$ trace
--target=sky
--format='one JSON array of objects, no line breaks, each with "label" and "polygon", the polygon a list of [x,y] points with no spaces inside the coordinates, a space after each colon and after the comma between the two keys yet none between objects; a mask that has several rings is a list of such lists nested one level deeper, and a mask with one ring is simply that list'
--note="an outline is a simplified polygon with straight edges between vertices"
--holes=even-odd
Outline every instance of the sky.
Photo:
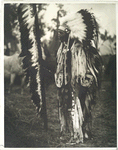
[{"label": "sky", "polygon": [[[108,30],[109,35],[110,35],[114,36],[112,35],[116,34],[116,8],[115,4],[111,3],[93,3],[95,4],[89,3],[83,3],[85,4],[79,3],[63,3],[64,5],[64,7],[63,7],[68,13],[80,11],[78,10],[83,9],[87,9],[91,12],[94,13],[95,16],[100,26],[100,29],[101,33],[104,33],[105,29]],[[54,24],[55,23],[51,22],[51,19],[56,17],[58,8],[57,8],[55,4],[53,3],[54,4],[50,4],[45,14],[45,17],[44,18],[48,25],[54,26]]]}]

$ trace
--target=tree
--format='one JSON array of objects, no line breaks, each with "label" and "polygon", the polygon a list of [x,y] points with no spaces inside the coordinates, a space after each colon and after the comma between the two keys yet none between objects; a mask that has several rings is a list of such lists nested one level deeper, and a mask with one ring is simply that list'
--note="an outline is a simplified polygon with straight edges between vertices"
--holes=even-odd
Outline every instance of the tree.
[{"label": "tree", "polygon": [[4,33],[6,37],[10,38],[12,35],[12,30],[15,26],[16,25],[15,21],[17,18],[17,8],[16,4],[5,4],[4,7]]},{"label": "tree", "polygon": [[[20,33],[18,33],[19,29],[18,28],[19,26],[18,21],[18,17],[17,19],[18,15],[17,11],[18,7],[18,4],[5,4],[4,13],[4,33],[5,37],[4,35],[5,39],[4,37],[5,44],[7,49],[10,50],[9,48],[9,44],[7,43],[11,42],[12,39],[14,41],[15,39],[15,43],[20,42],[19,37],[18,39],[17,36],[18,34],[18,38]],[[39,16],[38,15],[38,24],[40,32],[40,38],[45,34],[44,31],[45,24],[46,23],[42,22],[43,15]],[[47,5],[48,4],[37,4],[37,14],[40,15],[40,13],[41,11],[46,9]]]},{"label": "tree", "polygon": [[45,4],[37,4],[37,10],[38,18],[38,22],[40,33],[40,38],[45,35],[44,29],[45,27],[46,26],[44,22],[42,22],[43,16],[44,15],[40,15],[40,13],[42,10],[46,10],[46,6],[47,8],[48,4],[43,3]]},{"label": "tree", "polygon": [[64,5],[62,4],[56,4],[59,10],[58,9],[56,18],[53,18],[52,20],[56,25],[56,29],[49,28],[54,32],[53,38],[50,45],[49,49],[54,51],[51,51],[52,54],[53,52],[55,56],[58,49],[60,43],[58,37],[58,29],[60,24],[59,19],[60,18],[66,15],[67,13],[63,8]]},{"label": "tree", "polygon": [[104,43],[104,42],[108,40],[109,42],[109,44],[107,45],[110,49],[113,55],[114,53],[114,49],[113,45],[116,40],[116,35],[112,36],[107,34],[109,33],[107,32],[109,31],[105,30],[104,34],[100,33],[100,37],[102,40],[102,44],[101,42],[100,48]]},{"label": "tree", "polygon": [[67,12],[64,10],[63,9],[63,4],[57,4],[57,5],[59,9],[57,12],[57,17],[52,19],[52,21],[56,22],[56,31],[55,36],[58,41],[58,35],[59,21],[59,17],[61,17],[65,16]]},{"label": "tree", "polygon": [[107,38],[108,39],[110,43],[109,46],[111,50],[112,54],[114,54],[114,49],[116,51],[115,45],[112,44],[116,44],[113,42],[116,42],[116,35],[113,36],[113,38],[110,34]]},{"label": "tree", "polygon": [[102,40],[105,41],[108,39],[108,31],[106,29],[103,35],[102,32],[100,35]]},{"label": "tree", "polygon": [[10,51],[8,43],[10,42],[10,39],[15,38],[13,34],[13,29],[16,25],[16,22],[15,22],[17,18],[17,5],[15,4],[5,4],[4,7],[4,43],[6,46],[6,54],[9,55]]}]

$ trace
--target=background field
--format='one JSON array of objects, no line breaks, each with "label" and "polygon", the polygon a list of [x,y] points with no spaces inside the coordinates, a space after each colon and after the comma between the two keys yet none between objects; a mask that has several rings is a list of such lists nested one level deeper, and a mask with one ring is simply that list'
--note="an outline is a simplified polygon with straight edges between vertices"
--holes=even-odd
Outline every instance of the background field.
[{"label": "background field", "polygon": [[58,109],[57,94],[57,90],[54,82],[52,81],[48,86],[46,90],[47,113],[48,117],[48,131],[46,132],[43,128],[43,122],[41,118],[37,116],[36,117],[36,112],[35,107],[31,101],[30,97],[29,88],[25,87],[24,93],[22,96],[20,93],[20,88],[18,84],[16,84],[13,88],[11,93],[9,95],[6,90],[5,97],[5,147],[116,147],[116,101],[113,95],[113,91],[111,87],[111,84],[110,79],[105,76],[104,76],[102,80],[101,90],[97,93],[96,101],[96,105],[95,105],[92,110],[93,120],[93,126],[92,130],[93,136],[93,140],[89,140],[84,142],[84,144],[67,145],[63,144],[67,141],[60,141],[59,135],[59,131],[60,127],[58,117]]}]

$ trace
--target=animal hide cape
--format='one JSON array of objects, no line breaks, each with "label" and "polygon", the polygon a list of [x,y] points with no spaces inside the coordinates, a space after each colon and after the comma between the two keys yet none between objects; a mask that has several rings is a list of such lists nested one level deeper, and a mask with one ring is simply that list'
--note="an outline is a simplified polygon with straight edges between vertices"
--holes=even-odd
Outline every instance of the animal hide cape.
[{"label": "animal hide cape", "polygon": [[24,57],[23,64],[27,78],[29,78],[30,82],[30,91],[32,95],[31,98],[34,104],[36,105],[37,113],[41,112],[43,105],[43,101],[44,95],[43,91],[42,74],[43,70],[42,69],[42,53],[40,43],[40,35],[38,21],[37,13],[37,9],[36,5],[32,4],[20,4],[18,8],[18,18],[20,27],[21,37],[21,41],[22,51],[20,55],[22,57]]},{"label": "animal hide cape", "polygon": [[[66,41],[61,40],[61,44],[57,52],[57,69],[55,75],[55,83],[58,88],[59,110],[59,116],[61,127],[61,133],[64,133],[64,131],[69,130],[71,134],[71,142],[76,139],[76,142],[83,142],[83,138],[88,138],[90,135],[91,109],[91,104],[94,99],[96,88],[99,87],[99,83],[101,68],[101,58],[99,54],[97,49],[98,37],[98,25],[93,14],[87,11],[82,9],[76,13],[72,14],[66,16],[61,19],[60,24],[59,30],[65,32],[64,36],[68,36],[68,38],[62,38],[65,39],[69,39]],[[66,33],[67,29],[71,32],[67,35]]]}]

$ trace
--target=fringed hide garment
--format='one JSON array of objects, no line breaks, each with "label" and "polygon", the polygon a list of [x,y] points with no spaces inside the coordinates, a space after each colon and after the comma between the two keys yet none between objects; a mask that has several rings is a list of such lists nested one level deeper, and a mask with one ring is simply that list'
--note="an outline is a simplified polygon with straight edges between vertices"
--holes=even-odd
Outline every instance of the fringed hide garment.
[{"label": "fringed hide garment", "polygon": [[83,143],[84,138],[91,138],[91,105],[94,101],[96,88],[99,86],[99,80],[101,64],[101,59],[98,53],[97,47],[96,42],[97,44],[98,25],[94,18],[93,14],[91,14],[86,10],[81,10],[75,14],[67,15],[62,21],[60,25],[59,31],[60,35],[61,43],[57,53],[57,67],[55,75],[55,82],[58,89],[59,111],[59,117],[61,128],[61,134],[67,131],[71,132],[71,137],[70,142]]}]

